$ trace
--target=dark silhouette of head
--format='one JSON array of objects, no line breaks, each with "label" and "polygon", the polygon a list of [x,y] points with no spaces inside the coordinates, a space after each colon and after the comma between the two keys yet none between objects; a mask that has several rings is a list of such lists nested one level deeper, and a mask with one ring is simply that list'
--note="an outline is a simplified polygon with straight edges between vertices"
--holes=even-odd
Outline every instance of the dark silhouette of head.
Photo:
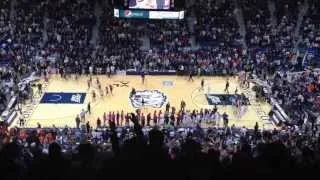
[{"label": "dark silhouette of head", "polygon": [[60,158],[62,156],[61,149],[60,145],[58,143],[54,142],[50,144],[49,147],[49,157],[52,158]]}]

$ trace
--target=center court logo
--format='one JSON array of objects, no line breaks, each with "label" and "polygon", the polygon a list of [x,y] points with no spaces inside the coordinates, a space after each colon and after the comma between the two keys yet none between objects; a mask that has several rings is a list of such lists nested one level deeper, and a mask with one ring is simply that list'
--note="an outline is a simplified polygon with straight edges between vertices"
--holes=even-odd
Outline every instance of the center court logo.
[{"label": "center court logo", "polygon": [[166,102],[167,98],[163,93],[157,90],[151,90],[153,91],[147,90],[143,90],[145,91],[136,91],[136,93],[135,94],[130,96],[130,100],[133,107],[136,108],[148,107],[157,108],[161,108],[165,102]]}]

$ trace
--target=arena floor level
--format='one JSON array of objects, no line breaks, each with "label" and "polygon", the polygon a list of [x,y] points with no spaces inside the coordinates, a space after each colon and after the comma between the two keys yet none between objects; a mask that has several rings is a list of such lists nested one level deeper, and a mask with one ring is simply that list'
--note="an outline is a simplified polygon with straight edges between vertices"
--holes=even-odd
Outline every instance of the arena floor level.
[{"label": "arena floor level", "polygon": [[[193,82],[188,81],[188,77],[170,76],[146,76],[145,84],[142,84],[141,76],[113,76],[109,78],[105,76],[93,76],[93,86],[88,90],[88,76],[79,77],[76,81],[74,77],[68,79],[63,79],[55,74],[44,87],[44,93],[33,100],[35,102],[24,105],[22,111],[26,119],[25,127],[36,127],[39,122],[42,127],[52,127],[52,125],[59,127],[69,126],[76,127],[75,119],[76,115],[80,113],[82,109],[86,109],[88,102],[91,102],[92,109],[92,113],[85,118],[95,127],[98,116],[103,122],[103,112],[116,111],[132,112],[141,105],[138,97],[145,96],[145,105],[149,106],[141,108],[144,114],[151,113],[155,110],[163,112],[167,102],[179,109],[181,100],[186,101],[186,109],[191,110],[205,108],[213,108],[213,105],[209,105],[208,95],[220,96],[227,95],[224,91],[226,81],[226,77],[195,77]],[[236,108],[231,105],[219,105],[218,110],[221,114],[225,112],[229,114],[229,125],[235,124],[238,128],[244,126],[252,129],[257,121],[259,126],[268,129],[275,127],[269,120],[263,120],[262,116],[266,116],[271,107],[268,103],[255,103],[254,93],[251,89],[247,90],[239,89],[237,77],[229,78],[230,86],[229,90],[232,95],[238,86],[238,93],[244,93],[250,100],[250,105],[248,105],[243,115],[239,118],[236,114]],[[105,91],[105,87],[111,84],[114,86],[113,95],[106,96]],[[96,81],[97,77],[99,78],[104,92],[103,96],[100,95]],[[133,87],[136,89],[138,95],[142,95],[134,98],[130,98],[130,93]],[[92,91],[98,92],[96,100],[92,99]],[[201,79],[204,79],[204,90],[200,89]],[[204,122],[202,126],[210,126]],[[19,124],[18,119],[15,124]]]}]

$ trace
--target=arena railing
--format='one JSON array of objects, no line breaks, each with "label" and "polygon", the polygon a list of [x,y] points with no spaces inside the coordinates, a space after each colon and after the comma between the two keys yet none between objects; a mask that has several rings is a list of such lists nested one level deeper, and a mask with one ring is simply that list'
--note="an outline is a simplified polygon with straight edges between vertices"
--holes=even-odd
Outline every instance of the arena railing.
[{"label": "arena railing", "polygon": [[[1,119],[9,125],[16,119],[17,115],[18,115],[16,111],[16,107],[19,102],[18,101],[18,95],[14,95],[10,100],[5,110],[1,115]],[[33,72],[27,77],[21,80],[19,84],[18,83],[19,91],[23,91],[26,87],[26,84],[40,79],[37,77],[35,72]]]},{"label": "arena railing", "polygon": [[[272,98],[271,95],[272,94],[271,90],[271,86],[265,81],[261,80],[255,75],[253,75],[253,81],[254,83],[263,87],[264,87],[264,90],[269,94],[268,98],[269,97],[271,103],[274,108],[275,109],[273,109],[275,113],[272,117],[271,119],[273,120],[275,124],[279,124],[281,122],[291,122],[291,120],[288,115],[287,115],[283,109],[279,104],[276,99]],[[276,118],[273,118],[274,117]]]}]

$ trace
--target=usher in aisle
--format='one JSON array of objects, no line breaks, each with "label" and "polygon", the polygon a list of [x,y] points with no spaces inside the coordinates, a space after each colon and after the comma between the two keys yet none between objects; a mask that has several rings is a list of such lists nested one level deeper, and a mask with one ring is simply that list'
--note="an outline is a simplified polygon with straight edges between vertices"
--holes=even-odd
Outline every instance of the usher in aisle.
[{"label": "usher in aisle", "polygon": [[[62,127],[67,126],[72,127],[76,127],[75,118],[82,110],[86,110],[90,101],[92,111],[91,114],[87,114],[85,121],[89,121],[91,125],[96,125],[97,117],[103,121],[103,113],[122,111],[126,113],[134,112],[138,107],[145,115],[149,113],[153,114],[155,110],[164,112],[165,107],[168,102],[178,110],[180,109],[180,105],[182,100],[186,102],[186,110],[212,109],[214,107],[213,103],[219,103],[221,99],[225,104],[218,105],[218,112],[222,115],[225,111],[229,116],[229,125],[233,124],[238,127],[244,126],[252,129],[257,121],[260,127],[268,129],[275,127],[268,121],[264,121],[259,114],[262,110],[266,115],[272,107],[266,103],[250,102],[245,111],[240,118],[236,113],[236,107],[227,103],[237,87],[239,94],[243,93],[247,96],[248,92],[254,97],[254,93],[250,89],[242,92],[238,84],[237,78],[229,78],[230,87],[229,88],[230,94],[226,94],[224,90],[227,78],[223,77],[194,77],[194,81],[188,81],[188,77],[174,76],[146,76],[145,83],[143,84],[140,76],[113,76],[110,78],[102,76],[92,76],[92,87],[88,88],[88,76],[82,76],[77,79],[73,77],[68,79],[63,79],[58,76],[52,76],[47,86],[35,107],[32,113],[26,120],[26,127],[36,127],[38,123],[43,127],[53,127],[51,126]],[[105,90],[105,86],[113,85],[113,94],[106,95]],[[100,95],[97,83],[96,83],[98,77],[103,91],[103,96]],[[134,97],[130,96],[133,87],[137,91]],[[91,96],[94,90],[98,96],[95,99]],[[204,79],[204,88],[201,88],[201,80]],[[141,97],[144,97],[143,101],[145,101],[142,108]],[[204,127],[209,125],[203,122]],[[252,101],[254,98],[246,97]],[[259,106],[259,113],[256,111]]]}]

